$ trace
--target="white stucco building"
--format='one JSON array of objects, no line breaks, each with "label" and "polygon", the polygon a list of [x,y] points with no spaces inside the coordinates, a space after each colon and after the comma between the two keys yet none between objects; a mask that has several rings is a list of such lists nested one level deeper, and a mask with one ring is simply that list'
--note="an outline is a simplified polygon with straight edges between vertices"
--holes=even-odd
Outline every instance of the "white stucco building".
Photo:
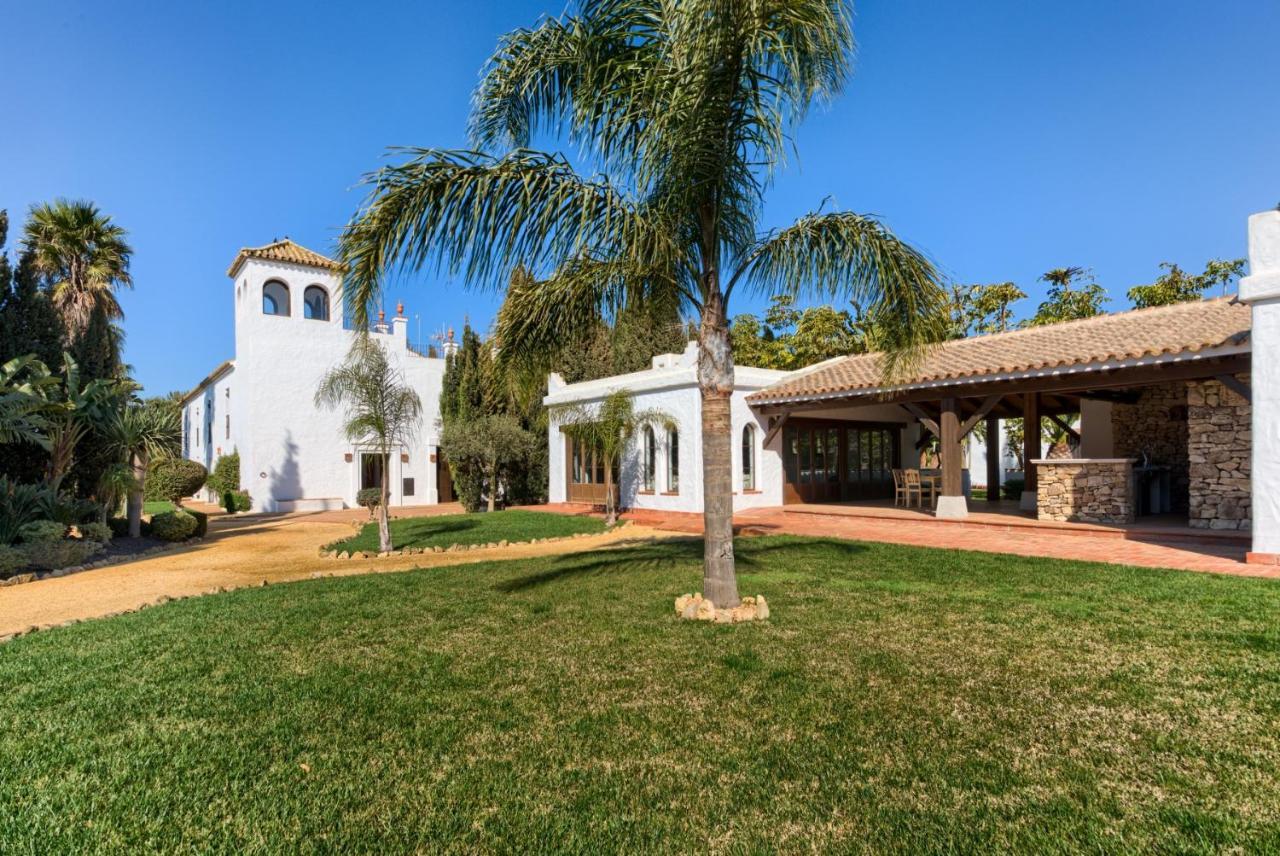
[{"label": "white stucco building", "polygon": [[[211,469],[220,455],[239,452],[241,487],[250,494],[254,511],[321,510],[355,506],[356,493],[363,487],[377,487],[384,462],[366,444],[349,442],[342,431],[343,413],[316,407],[313,396],[324,374],[344,359],[356,334],[344,325],[339,297],[339,265],[329,259],[287,240],[240,251],[228,271],[234,305],[235,354],[190,391],[182,403],[183,454]],[[372,332],[421,399],[424,413],[414,441],[390,456],[391,506],[427,505],[452,498],[447,471],[438,451],[439,399],[446,360],[422,355],[410,347],[407,335],[408,321],[400,307],[392,320],[375,325]]]},{"label": "white stucco building", "polygon": [[[1036,516],[1043,521],[1128,526],[1145,524],[1232,533],[1232,543],[1250,543],[1249,562],[1280,563],[1280,211],[1268,211],[1249,219],[1250,275],[1241,282],[1239,298],[1219,298],[1145,309],[943,343],[929,350],[905,377],[887,384],[878,355],[847,356],[789,373],[738,366],[731,400],[734,509],[802,503],[893,504],[895,469],[931,477],[939,496],[929,515],[960,520],[978,511]],[[550,501],[599,504],[604,498],[604,472],[592,452],[567,437],[556,410],[592,409],[617,389],[632,393],[637,408],[661,411],[675,423],[642,431],[630,445],[614,477],[622,507],[687,512],[702,511],[700,397],[696,382],[696,351],[692,345],[682,354],[657,356],[647,371],[569,385],[553,374],[547,386]],[[1050,450],[1041,431],[1023,432],[1020,473],[1000,425],[1011,417],[1050,427],[1069,441]],[[998,490],[975,502],[970,486],[1004,484],[1012,475],[1024,480],[1020,500],[1002,502]],[[939,465],[931,474],[921,453]]]}]

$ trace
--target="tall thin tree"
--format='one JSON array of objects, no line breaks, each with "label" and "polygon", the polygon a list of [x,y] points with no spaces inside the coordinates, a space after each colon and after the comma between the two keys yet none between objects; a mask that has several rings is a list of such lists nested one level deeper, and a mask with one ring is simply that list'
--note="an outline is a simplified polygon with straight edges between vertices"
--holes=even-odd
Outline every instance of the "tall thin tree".
[{"label": "tall thin tree", "polygon": [[369,443],[382,458],[378,520],[380,549],[383,553],[392,549],[388,511],[390,487],[390,455],[401,446],[410,442],[420,421],[422,406],[418,395],[405,381],[401,372],[392,365],[382,345],[370,336],[358,336],[345,361],[325,374],[315,394],[315,402],[318,407],[345,409],[344,432],[353,443]]},{"label": "tall thin tree", "polygon": [[[727,307],[736,292],[840,295],[874,305],[890,350],[886,373],[937,335],[945,298],[932,264],[870,215],[817,210],[780,231],[760,229],[764,195],[810,105],[836,95],[848,75],[853,45],[850,11],[843,0],[581,0],[576,11],[503,36],[475,94],[471,131],[475,150],[409,149],[402,160],[367,177],[371,194],[341,236],[339,252],[348,267],[346,299],[361,321],[388,271],[436,262],[478,284],[501,288],[518,264],[547,275],[509,293],[498,331],[503,354],[558,347],[569,332],[605,314],[674,297],[697,319],[704,496],[704,594],[718,605],[738,604],[733,545],[730,398],[735,383]],[[562,133],[600,175],[579,175],[564,156],[529,150],[530,142],[542,132]]]}]

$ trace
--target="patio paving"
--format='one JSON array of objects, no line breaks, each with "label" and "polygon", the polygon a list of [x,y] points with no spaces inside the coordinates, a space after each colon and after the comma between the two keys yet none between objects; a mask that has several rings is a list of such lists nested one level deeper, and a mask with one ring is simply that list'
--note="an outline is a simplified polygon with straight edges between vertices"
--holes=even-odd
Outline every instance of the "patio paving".
[{"label": "patio paving", "polygon": [[[1280,579],[1280,566],[1245,564],[1249,541],[1244,534],[1194,530],[1162,518],[1129,527],[1051,523],[1011,513],[975,513],[966,521],[936,520],[930,513],[887,506],[796,505],[746,510],[734,516],[735,530],[743,535],[788,534],[1109,563]],[[702,515],[641,509],[622,514],[623,518],[654,529],[701,534]],[[585,506],[565,504],[540,508],[569,513],[594,513]]]}]

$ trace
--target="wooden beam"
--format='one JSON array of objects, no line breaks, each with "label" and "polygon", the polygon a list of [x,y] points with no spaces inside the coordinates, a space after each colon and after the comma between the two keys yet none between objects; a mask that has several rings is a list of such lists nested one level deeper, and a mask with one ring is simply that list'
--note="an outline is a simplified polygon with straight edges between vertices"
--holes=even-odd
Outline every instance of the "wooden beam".
[{"label": "wooden beam", "polygon": [[758,412],[766,413],[797,412],[810,409],[825,409],[883,404],[897,404],[905,407],[907,403],[938,401],[947,396],[984,397],[995,393],[1025,395],[1032,392],[1068,392],[1084,397],[1100,397],[1096,391],[1153,385],[1170,381],[1214,378],[1223,374],[1235,375],[1250,372],[1250,355],[1242,354],[1228,357],[1191,360],[1154,366],[1138,366],[1077,373],[1048,374],[1041,376],[912,389],[886,394],[856,394],[817,401],[755,406]]},{"label": "wooden beam", "polygon": [[931,418],[919,406],[912,402],[905,402],[901,405],[924,426],[933,435],[940,436],[941,433],[938,422]]},{"label": "wooden beam", "polygon": [[963,497],[962,480],[963,456],[961,442],[961,435],[957,398],[943,399],[940,420],[940,459],[942,474],[942,496],[951,497]]},{"label": "wooden beam", "polygon": [[1251,404],[1251,386],[1230,373],[1215,377],[1221,384],[1237,394],[1247,402]]},{"label": "wooden beam", "polygon": [[1128,404],[1136,404],[1141,398],[1141,392],[1118,390],[1088,390],[1078,393],[1080,399],[1097,400],[1113,403]]},{"label": "wooden beam", "polygon": [[976,411],[967,419],[963,423],[960,427],[960,433],[961,439],[965,437],[971,432],[978,422],[988,415],[993,409],[1003,398],[1003,394],[993,394],[984,399]]},{"label": "wooden beam", "polygon": [[1067,422],[1059,414],[1043,414],[1059,427],[1078,444],[1080,441],[1080,435],[1078,431]]},{"label": "wooden beam", "polygon": [[1040,404],[1038,392],[1029,392],[1024,395],[1023,416],[1023,435],[1024,491],[1034,493],[1038,488],[1037,470],[1032,461],[1041,458],[1041,443]]},{"label": "wooden beam", "polygon": [[790,418],[790,413],[788,412],[772,420],[769,428],[762,442],[762,448],[767,448],[768,446],[777,435]]},{"label": "wooden beam", "polygon": [[1001,490],[1000,479],[1001,475],[1000,454],[999,417],[988,415],[986,419],[986,451],[987,473],[987,502],[996,503],[1000,501]]}]

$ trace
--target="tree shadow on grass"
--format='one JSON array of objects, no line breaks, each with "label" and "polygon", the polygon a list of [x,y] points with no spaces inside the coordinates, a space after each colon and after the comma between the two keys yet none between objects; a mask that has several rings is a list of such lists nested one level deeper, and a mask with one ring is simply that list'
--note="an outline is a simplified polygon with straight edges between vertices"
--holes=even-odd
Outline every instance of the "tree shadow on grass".
[{"label": "tree shadow on grass", "polygon": [[[688,563],[696,567],[701,564],[703,552],[702,538],[687,538],[613,549],[561,556],[554,559],[548,569],[499,582],[492,587],[501,593],[518,593],[567,579],[612,574],[639,574],[667,570],[675,563]],[[829,539],[760,538],[740,545],[736,554],[739,572],[765,571],[788,554],[793,555],[819,547],[824,550],[823,561],[852,559],[866,552],[868,547],[858,543]]]}]

